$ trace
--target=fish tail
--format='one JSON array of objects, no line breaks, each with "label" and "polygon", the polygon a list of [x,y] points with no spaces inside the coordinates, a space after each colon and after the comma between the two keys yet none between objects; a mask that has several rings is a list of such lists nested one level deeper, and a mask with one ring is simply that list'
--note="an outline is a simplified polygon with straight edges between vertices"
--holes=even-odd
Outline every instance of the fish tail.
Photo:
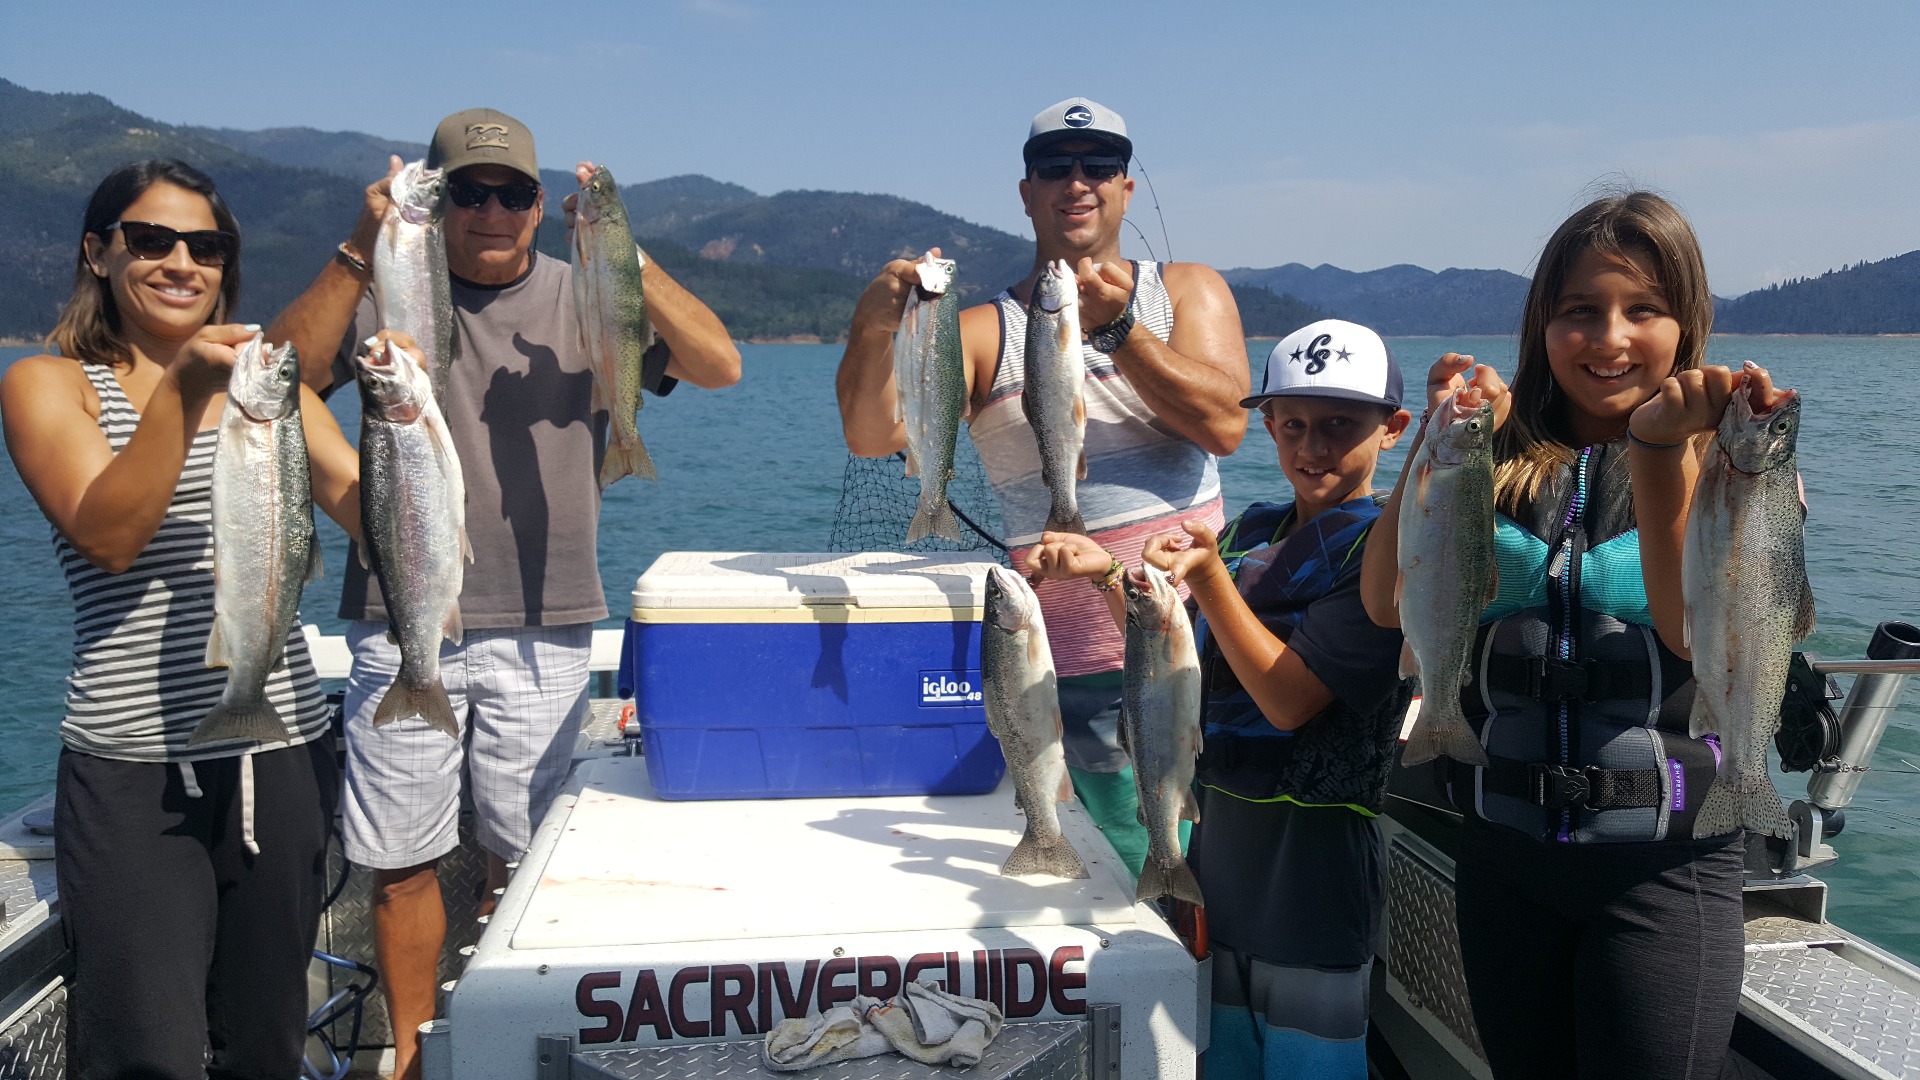
[{"label": "fish tail", "polygon": [[624,477],[631,475],[651,480],[658,480],[657,470],[643,444],[636,440],[627,446],[613,440],[608,445],[599,478],[602,491]]},{"label": "fish tail", "polygon": [[1044,839],[1029,833],[1021,838],[1003,865],[1001,872],[1003,876],[1023,876],[1037,874],[1045,874],[1063,878],[1084,879],[1089,875],[1079,855],[1063,835]]},{"label": "fish tail", "polygon": [[223,701],[213,706],[188,739],[188,746],[231,740],[248,740],[266,742],[288,742],[294,733],[286,726],[276,708],[269,701],[261,700],[258,704],[247,706],[232,706]]},{"label": "fish tail", "polygon": [[1136,894],[1136,902],[1143,902],[1163,896],[1170,895],[1198,906],[1204,906],[1204,901],[1196,878],[1185,860],[1176,856],[1168,866],[1163,866],[1150,854],[1143,867]]},{"label": "fish tail", "polygon": [[1401,764],[1405,766],[1418,765],[1444,755],[1464,765],[1485,766],[1489,760],[1485,750],[1463,717],[1427,712],[1423,703],[1422,713],[1416,720],[1402,753]]},{"label": "fish tail", "polygon": [[930,535],[954,541],[961,540],[958,523],[949,505],[944,497],[935,498],[923,497],[918,505],[907,535],[906,543],[910,544]]},{"label": "fish tail", "polygon": [[424,687],[410,687],[396,678],[386,691],[375,711],[373,726],[377,728],[397,720],[418,716],[430,726],[456,739],[460,738],[460,730],[449,699],[440,679],[436,676]]},{"label": "fish tail", "polygon": [[1083,517],[1077,506],[1060,507],[1057,503],[1050,512],[1046,527],[1047,531],[1062,532],[1085,535],[1086,531]]},{"label": "fish tail", "polygon": [[1725,775],[1715,779],[1694,820],[1692,831],[1695,837],[1719,836],[1741,829],[1788,839],[1794,834],[1780,798],[1768,780],[1762,790],[1747,790],[1738,787]]}]

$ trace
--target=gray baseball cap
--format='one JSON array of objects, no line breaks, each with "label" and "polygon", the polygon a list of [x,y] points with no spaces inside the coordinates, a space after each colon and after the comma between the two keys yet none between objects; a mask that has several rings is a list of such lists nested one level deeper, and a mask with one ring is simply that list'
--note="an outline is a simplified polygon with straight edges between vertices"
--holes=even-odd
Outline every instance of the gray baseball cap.
[{"label": "gray baseball cap", "polygon": [[450,173],[471,165],[498,164],[514,169],[537,183],[539,179],[533,136],[524,124],[502,112],[486,108],[463,110],[444,118],[437,127],[427,153],[427,168],[441,168]]},{"label": "gray baseball cap", "polygon": [[1124,158],[1130,160],[1132,147],[1124,121],[1117,113],[1087,98],[1077,97],[1063,100],[1043,110],[1033,118],[1029,136],[1023,147],[1023,159],[1028,165],[1054,143],[1070,140],[1083,139],[1110,146]]}]

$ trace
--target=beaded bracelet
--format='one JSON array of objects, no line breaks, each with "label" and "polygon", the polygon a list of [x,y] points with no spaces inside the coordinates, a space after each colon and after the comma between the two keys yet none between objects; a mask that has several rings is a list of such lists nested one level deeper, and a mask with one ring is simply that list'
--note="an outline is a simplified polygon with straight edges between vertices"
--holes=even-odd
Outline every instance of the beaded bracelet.
[{"label": "beaded bracelet", "polygon": [[337,252],[338,256],[354,270],[361,273],[370,273],[371,269],[368,263],[352,249],[347,241],[343,241],[338,245]]},{"label": "beaded bracelet", "polygon": [[1124,567],[1120,561],[1109,553],[1110,567],[1101,578],[1093,581],[1094,586],[1102,592],[1110,592],[1120,584],[1125,572]]},{"label": "beaded bracelet", "polygon": [[1687,440],[1668,443],[1660,443],[1652,442],[1642,439],[1633,433],[1629,427],[1627,435],[1630,442],[1646,449],[1655,450],[1665,450],[1677,448],[1687,445]]}]

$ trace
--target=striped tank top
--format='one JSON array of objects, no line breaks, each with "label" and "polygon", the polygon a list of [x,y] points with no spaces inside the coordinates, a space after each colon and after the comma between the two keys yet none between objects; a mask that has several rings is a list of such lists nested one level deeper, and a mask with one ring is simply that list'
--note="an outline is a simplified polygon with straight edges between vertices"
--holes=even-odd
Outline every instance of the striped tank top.
[{"label": "striped tank top", "polygon": [[[1076,483],[1077,500],[1090,536],[1128,566],[1138,565],[1147,538],[1178,529],[1180,520],[1199,516],[1217,530],[1224,526],[1216,458],[1157,418],[1107,356],[1084,342],[1087,478]],[[1010,546],[1016,549],[1038,542],[1052,502],[1042,476],[1037,441],[1023,409],[1027,308],[1006,289],[992,299],[999,315],[1001,336],[994,378],[987,400],[970,423],[970,433],[1003,513]],[[1085,675],[1121,668],[1125,645],[1099,592],[1081,581],[1045,581],[1037,587],[1059,676]],[[1164,342],[1170,338],[1174,309],[1155,261],[1134,261],[1135,290],[1130,305],[1137,322]]]},{"label": "striped tank top", "polygon": [[[205,650],[213,625],[212,472],[218,429],[196,434],[166,516],[154,537],[126,571],[114,575],[86,561],[56,528],[51,530],[53,544],[67,581],[75,611],[73,659],[61,736],[67,748],[101,757],[142,762],[174,762],[213,759],[286,744],[233,741],[189,748],[186,742],[198,723],[219,699],[227,680],[227,669],[205,667]],[[275,668],[267,684],[267,699],[298,728],[295,745],[318,737],[327,727],[327,708],[299,626],[290,631],[283,664]],[[99,424],[117,455],[135,431],[139,418],[108,364],[82,364],[100,399]]]}]

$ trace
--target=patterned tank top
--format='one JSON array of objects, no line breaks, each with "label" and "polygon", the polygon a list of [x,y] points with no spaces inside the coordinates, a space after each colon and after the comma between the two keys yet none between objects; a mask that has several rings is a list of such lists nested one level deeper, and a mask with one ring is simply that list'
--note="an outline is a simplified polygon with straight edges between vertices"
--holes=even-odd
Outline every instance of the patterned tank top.
[{"label": "patterned tank top", "polygon": [[[123,573],[112,574],[88,562],[56,528],[51,530],[53,544],[67,581],[75,611],[73,659],[61,736],[67,748],[101,757],[144,762],[177,762],[218,758],[281,745],[234,741],[190,748],[185,744],[195,727],[219,698],[228,678],[226,668],[208,668],[203,659],[213,624],[212,473],[218,430],[197,433],[162,524],[145,549]],[[299,626],[289,632],[284,663],[274,669],[267,684],[267,699],[298,728],[293,744],[308,742],[326,730],[327,709]],[[82,364],[101,401],[98,422],[116,455],[124,448],[140,419],[108,365]]]},{"label": "patterned tank top", "polygon": [[[1077,501],[1091,537],[1129,566],[1138,564],[1146,539],[1178,528],[1180,520],[1199,516],[1217,530],[1224,525],[1216,458],[1157,418],[1106,354],[1084,342],[1087,478],[1077,483]],[[1038,542],[1052,502],[1042,476],[1036,439],[1023,411],[1027,308],[1006,289],[992,299],[999,315],[1001,335],[994,378],[987,401],[970,423],[970,433],[1003,512],[1010,547],[1017,549]],[[1038,587],[1058,675],[1073,677],[1121,668],[1125,645],[1100,594],[1080,581],[1047,581]],[[1164,342],[1170,338],[1174,309],[1155,261],[1134,261],[1135,290],[1130,305],[1137,322]]]}]

